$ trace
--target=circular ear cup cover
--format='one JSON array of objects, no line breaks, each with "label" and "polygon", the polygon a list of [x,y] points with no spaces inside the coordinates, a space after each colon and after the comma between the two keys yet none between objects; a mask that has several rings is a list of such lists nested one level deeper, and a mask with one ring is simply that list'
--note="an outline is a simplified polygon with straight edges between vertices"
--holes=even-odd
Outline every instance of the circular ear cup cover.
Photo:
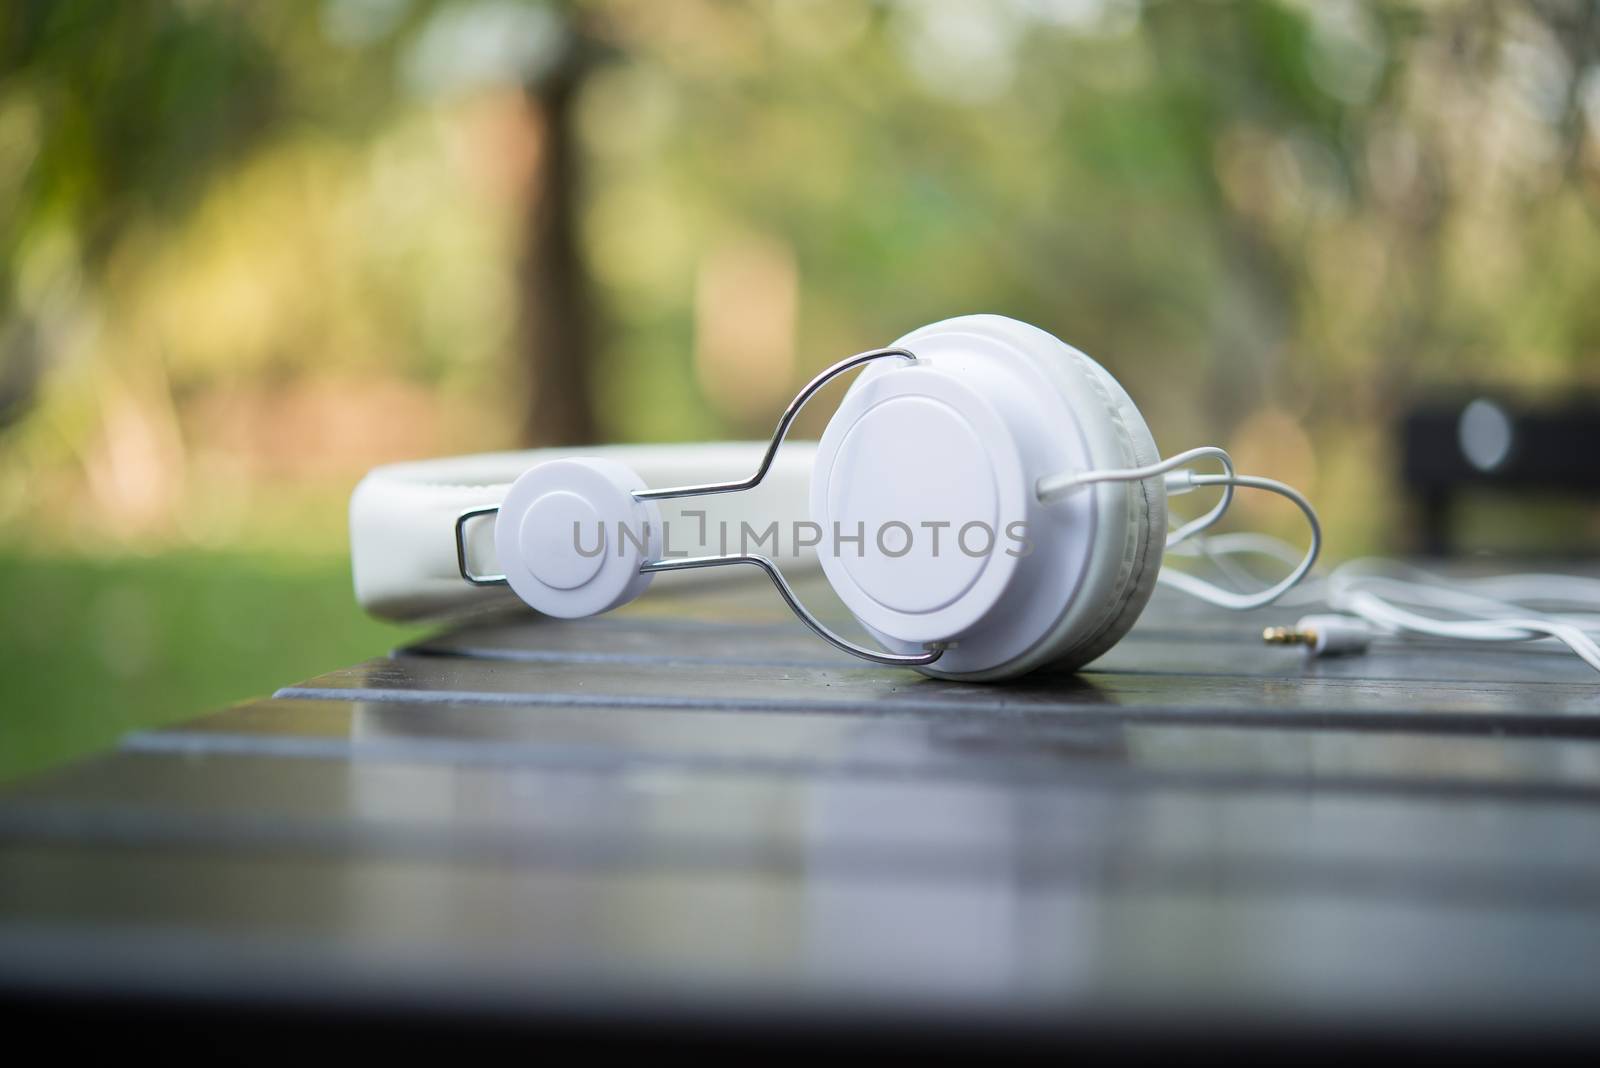
[{"label": "circular ear cup cover", "polygon": [[[1108,650],[1131,628],[1153,592],[1164,548],[1167,517],[1164,487],[1159,477],[1136,483],[1103,483],[1092,487],[1100,503],[1097,534],[1082,585],[1045,636],[1022,653],[1004,663],[976,672],[945,671],[936,663],[921,670],[932,676],[982,681],[1010,678],[1047,666],[1069,671],[1088,663]],[[1060,390],[1085,431],[1095,468],[1142,467],[1160,458],[1148,426],[1120,384],[1093,360],[1040,329],[1002,316],[974,314],[926,326],[896,343],[915,352],[918,338],[945,331],[985,334],[1003,339],[1028,357]]]}]

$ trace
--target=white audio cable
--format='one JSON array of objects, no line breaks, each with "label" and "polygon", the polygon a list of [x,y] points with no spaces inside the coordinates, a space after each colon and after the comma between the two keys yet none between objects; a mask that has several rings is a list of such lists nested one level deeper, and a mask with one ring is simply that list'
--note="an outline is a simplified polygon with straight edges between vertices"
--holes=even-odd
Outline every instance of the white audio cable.
[{"label": "white audio cable", "polygon": [[[1284,483],[1263,477],[1237,474],[1229,454],[1218,446],[1202,446],[1182,452],[1156,463],[1137,468],[1057,474],[1040,479],[1035,489],[1041,502],[1057,500],[1085,485],[1106,482],[1137,482],[1163,474],[1167,494],[1176,495],[1211,486],[1223,487],[1223,496],[1210,511],[1180,527],[1167,537],[1166,547],[1169,551],[1190,540],[1218,522],[1231,504],[1234,488],[1249,488],[1273,493],[1292,501],[1303,512],[1310,530],[1310,546],[1287,576],[1266,589],[1248,594],[1225,589],[1183,572],[1162,568],[1157,580],[1214,605],[1234,610],[1246,610],[1270,605],[1288,592],[1310,572],[1321,550],[1322,531],[1315,509],[1301,493]],[[1215,459],[1224,468],[1221,474],[1206,474],[1181,469],[1205,459]]]},{"label": "white audio cable", "polygon": [[[1322,535],[1317,513],[1301,493],[1277,480],[1238,474],[1225,450],[1206,445],[1140,468],[1060,474],[1041,479],[1036,487],[1040,500],[1056,500],[1083,486],[1103,482],[1135,482],[1161,475],[1169,495],[1212,486],[1223,487],[1223,496],[1211,510],[1181,526],[1166,539],[1167,551],[1208,559],[1233,583],[1243,586],[1254,580],[1233,558],[1257,554],[1294,566],[1285,578],[1255,593],[1228,590],[1185,572],[1163,567],[1157,581],[1208,603],[1233,610],[1247,610],[1273,604],[1324,605],[1332,611],[1304,616],[1292,627],[1268,627],[1263,636],[1268,642],[1304,644],[1315,656],[1363,652],[1376,636],[1416,636],[1478,642],[1515,642],[1555,638],[1595,669],[1600,669],[1600,579],[1550,574],[1518,574],[1449,580],[1392,560],[1370,559],[1351,561],[1295,589],[1309,574],[1320,552]],[[1302,510],[1310,528],[1310,546],[1303,555],[1286,541],[1258,532],[1199,537],[1225,514],[1235,488],[1259,489],[1285,497]],[[1209,458],[1224,468],[1216,475],[1182,469]]]},{"label": "white audio cable", "polygon": [[[1521,642],[1554,639],[1560,641],[1593,668],[1600,668],[1600,580],[1581,576],[1537,573],[1448,578],[1393,560],[1366,558],[1344,563],[1281,599],[1280,603],[1325,606],[1332,612],[1304,616],[1292,627],[1270,627],[1263,633],[1267,642],[1303,644],[1316,656],[1360,651],[1377,637],[1417,637],[1479,642]],[[1226,534],[1197,541],[1189,553],[1210,559],[1232,578],[1248,574],[1230,561],[1234,556],[1259,555],[1282,561],[1297,557],[1294,547],[1268,534]]]}]

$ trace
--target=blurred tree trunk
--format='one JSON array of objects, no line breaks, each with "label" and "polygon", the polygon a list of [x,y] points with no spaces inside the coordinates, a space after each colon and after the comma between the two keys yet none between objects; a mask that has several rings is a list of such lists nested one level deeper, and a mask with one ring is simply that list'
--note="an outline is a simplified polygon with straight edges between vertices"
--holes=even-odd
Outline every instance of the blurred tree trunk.
[{"label": "blurred tree trunk", "polygon": [[527,445],[585,444],[597,438],[590,381],[596,338],[594,302],[589,278],[578,245],[577,230],[581,176],[574,127],[574,104],[591,62],[580,40],[554,69],[526,89],[529,107],[540,130],[541,144],[523,231],[520,270],[518,353],[526,374],[527,399],[521,436]]}]

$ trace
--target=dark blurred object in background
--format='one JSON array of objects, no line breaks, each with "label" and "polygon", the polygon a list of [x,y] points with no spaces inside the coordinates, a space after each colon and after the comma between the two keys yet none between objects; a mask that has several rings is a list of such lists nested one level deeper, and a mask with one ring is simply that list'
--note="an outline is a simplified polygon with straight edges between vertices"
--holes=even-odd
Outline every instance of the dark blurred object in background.
[{"label": "dark blurred object in background", "polygon": [[[1529,503],[1563,495],[1576,505],[1591,505],[1600,493],[1600,397],[1572,398],[1558,407],[1527,407],[1502,399],[1476,397],[1466,401],[1420,406],[1407,414],[1401,425],[1402,470],[1406,488],[1414,497],[1419,525],[1416,550],[1439,557],[1458,551],[1462,524],[1455,516],[1458,500],[1472,493],[1490,490],[1509,528]],[[1582,525],[1557,532],[1547,543],[1529,545],[1526,535],[1498,548],[1526,555],[1533,552],[1570,556],[1592,555],[1596,545]]]}]

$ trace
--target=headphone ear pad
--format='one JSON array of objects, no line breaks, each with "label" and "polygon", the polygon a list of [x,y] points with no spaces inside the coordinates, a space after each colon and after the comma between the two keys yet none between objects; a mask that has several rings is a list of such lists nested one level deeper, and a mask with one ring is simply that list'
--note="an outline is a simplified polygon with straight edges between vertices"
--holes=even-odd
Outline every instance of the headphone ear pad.
[{"label": "headphone ear pad", "polygon": [[[1109,599],[1102,627],[1050,660],[1058,668],[1072,669],[1092,662],[1110,649],[1131,629],[1153,594],[1164,553],[1167,528],[1167,506],[1164,486],[1160,478],[1127,484],[1125,499],[1129,535],[1125,544],[1125,575],[1119,578],[1118,591]],[[1122,386],[1097,363],[1093,367],[1112,401],[1113,422],[1124,432],[1130,467],[1146,467],[1159,461],[1161,456],[1146,422]]]},{"label": "headphone ear pad", "polygon": [[[1093,487],[1100,505],[1091,560],[1080,587],[1047,634],[1020,655],[987,671],[959,674],[942,671],[937,663],[921,670],[930,675],[984,681],[1012,678],[1046,667],[1071,671],[1100,657],[1130,630],[1152,595],[1161,564],[1167,528],[1167,506],[1163,480],[1159,476],[1136,483],[1102,483]],[[1005,340],[1044,372],[1066,401],[1087,439],[1093,466],[1100,469],[1140,467],[1158,462],[1160,455],[1150,429],[1127,393],[1110,373],[1086,355],[1043,330],[1001,315],[973,315],[936,324],[936,328],[987,333]]]}]

